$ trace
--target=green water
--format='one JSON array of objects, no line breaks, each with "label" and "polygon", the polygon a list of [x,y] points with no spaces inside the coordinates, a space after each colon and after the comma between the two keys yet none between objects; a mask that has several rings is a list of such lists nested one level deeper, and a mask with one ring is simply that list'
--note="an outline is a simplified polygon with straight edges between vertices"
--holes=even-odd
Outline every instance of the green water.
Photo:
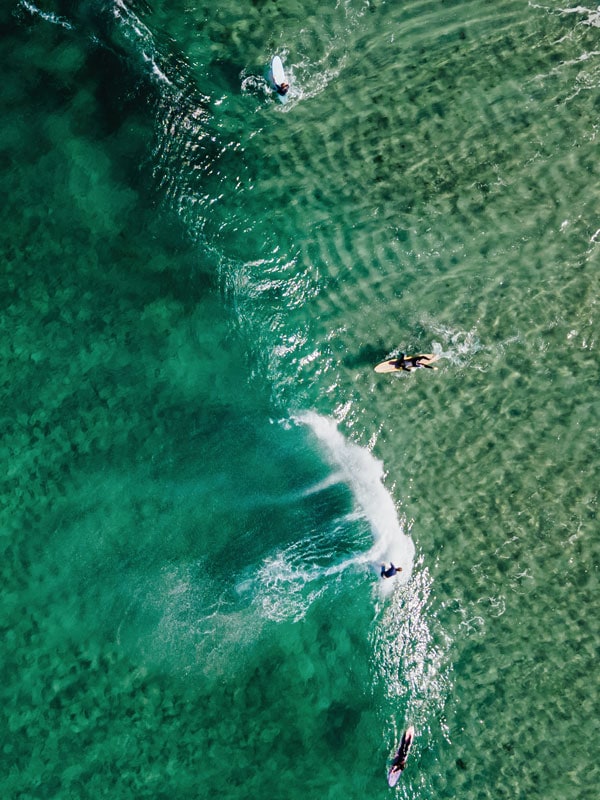
[{"label": "green water", "polygon": [[[0,782],[2,798],[382,798],[594,798],[598,795],[600,739],[597,731],[599,627],[597,299],[600,229],[597,155],[600,16],[596,10],[519,2],[231,2],[7,1],[0,10],[2,219],[1,410],[2,728]],[[372,365],[398,351],[439,353],[438,371],[376,376]],[[406,725],[417,730],[408,766],[395,791],[387,788],[386,769]],[[291,79],[290,101],[278,103],[263,78],[274,53],[280,53]],[[390,587],[377,577],[381,560],[403,565],[402,579]]]}]

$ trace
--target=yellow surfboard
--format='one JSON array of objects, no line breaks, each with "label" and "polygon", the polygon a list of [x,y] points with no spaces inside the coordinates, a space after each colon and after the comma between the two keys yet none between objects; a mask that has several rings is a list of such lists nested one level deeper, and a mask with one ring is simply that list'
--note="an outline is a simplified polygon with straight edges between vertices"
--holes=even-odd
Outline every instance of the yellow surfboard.
[{"label": "yellow surfboard", "polygon": [[418,358],[423,366],[431,366],[432,369],[438,369],[430,365],[440,357],[436,354],[420,354],[415,356],[404,356],[403,361],[405,365],[403,368],[399,359],[397,358],[387,360],[378,364],[374,368],[375,372],[380,373],[386,373],[406,371],[411,371],[422,368],[418,365],[414,366],[409,363],[411,359]]}]

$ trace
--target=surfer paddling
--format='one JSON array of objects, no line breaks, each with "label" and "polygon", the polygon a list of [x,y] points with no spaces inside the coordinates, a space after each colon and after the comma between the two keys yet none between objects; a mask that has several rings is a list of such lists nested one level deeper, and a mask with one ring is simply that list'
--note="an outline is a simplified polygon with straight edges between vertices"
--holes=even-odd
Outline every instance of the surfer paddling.
[{"label": "surfer paddling", "polygon": [[406,763],[412,744],[414,737],[414,726],[409,726],[404,733],[400,744],[388,773],[388,783],[392,788],[396,784],[401,774],[406,767]]},{"label": "surfer paddling", "polygon": [[395,567],[390,561],[390,567],[386,569],[385,564],[382,564],[381,569],[380,576],[383,578],[390,578],[402,571],[402,567]]},{"label": "surfer paddling", "polygon": [[400,353],[398,357],[387,360],[378,364],[374,368],[375,372],[382,373],[392,373],[401,371],[405,371],[409,372],[420,368],[435,369],[437,368],[432,364],[439,359],[439,355],[434,353],[426,354],[419,354],[410,356]]},{"label": "surfer paddling", "polygon": [[287,95],[289,88],[289,84],[286,78],[281,59],[279,56],[274,56],[271,63],[270,75],[269,76],[272,86],[280,97],[283,98]]},{"label": "surfer paddling", "polygon": [[429,359],[429,356],[419,355],[406,357],[404,353],[400,353],[399,357],[393,361],[393,365],[395,369],[406,371],[410,371],[419,368],[424,368],[435,369],[432,365],[428,363]]}]

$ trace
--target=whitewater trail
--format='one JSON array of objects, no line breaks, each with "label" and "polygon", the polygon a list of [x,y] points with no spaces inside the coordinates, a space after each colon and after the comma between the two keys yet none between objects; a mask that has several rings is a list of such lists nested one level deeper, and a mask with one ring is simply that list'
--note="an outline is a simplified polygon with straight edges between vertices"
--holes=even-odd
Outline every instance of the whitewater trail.
[{"label": "whitewater trail", "polygon": [[305,412],[297,417],[298,421],[308,426],[320,442],[330,463],[335,466],[352,492],[358,507],[368,522],[373,536],[373,546],[365,553],[357,556],[357,562],[378,564],[391,561],[403,571],[402,580],[407,582],[411,572],[415,550],[413,540],[405,533],[404,524],[400,519],[393,498],[383,483],[384,473],[383,463],[374,456],[369,449],[358,445],[344,437],[334,421],[314,412]]}]

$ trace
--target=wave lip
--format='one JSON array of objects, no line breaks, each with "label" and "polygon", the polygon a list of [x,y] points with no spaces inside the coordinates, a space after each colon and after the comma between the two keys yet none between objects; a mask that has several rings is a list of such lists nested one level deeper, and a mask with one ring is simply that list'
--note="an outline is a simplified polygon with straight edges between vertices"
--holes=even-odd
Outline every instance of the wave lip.
[{"label": "wave lip", "polygon": [[415,551],[413,540],[405,532],[403,523],[399,518],[393,498],[383,483],[383,463],[367,449],[345,438],[334,421],[315,412],[310,411],[299,414],[294,419],[310,428],[321,444],[330,462],[339,470],[371,528],[374,540],[372,548],[355,560],[373,564],[378,568],[380,564],[392,562],[403,570],[400,579],[404,582],[410,577]]}]

